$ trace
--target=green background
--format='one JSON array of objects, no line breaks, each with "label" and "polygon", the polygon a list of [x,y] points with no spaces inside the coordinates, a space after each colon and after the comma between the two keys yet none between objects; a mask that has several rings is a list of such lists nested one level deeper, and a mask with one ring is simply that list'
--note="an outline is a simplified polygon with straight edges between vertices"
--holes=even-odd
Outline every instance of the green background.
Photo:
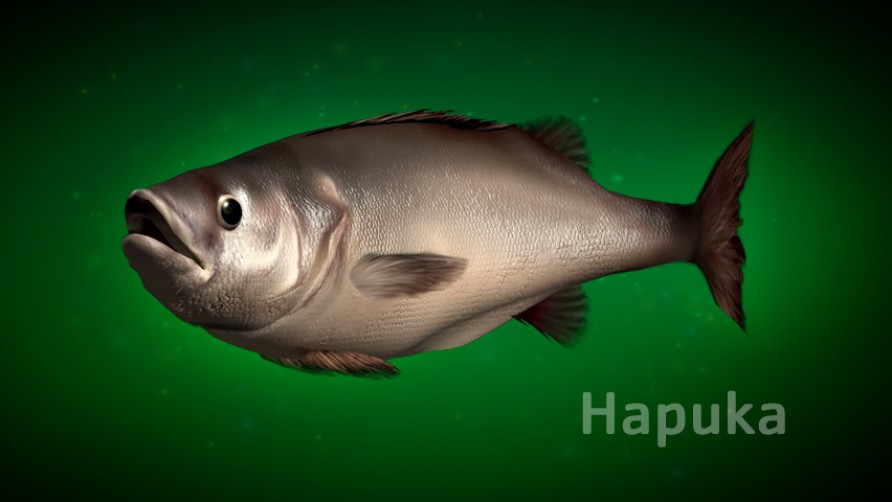
[{"label": "green background", "polygon": [[[756,497],[839,488],[859,490],[888,478],[888,468],[870,455],[887,458],[888,342],[889,143],[888,50],[877,13],[809,4],[626,3],[579,6],[574,2],[515,2],[443,2],[420,4],[330,2],[159,7],[153,3],[102,8],[45,6],[4,13],[3,47],[4,301],[3,397],[2,420],[5,491],[20,483],[28,492],[104,498],[328,499],[600,498],[608,495],[662,497]],[[749,332],[745,335],[714,305],[696,268],[681,263],[607,278],[585,285],[591,300],[588,334],[577,348],[567,351],[514,321],[465,348],[395,360],[404,374],[391,381],[312,376],[279,368],[179,321],[147,293],[121,253],[127,193],[291,134],[375,115],[419,108],[445,109],[514,123],[546,114],[565,114],[581,123],[590,146],[594,176],[602,185],[629,195],[673,202],[692,202],[716,158],[750,118],[757,124],[740,230],[748,255],[744,296]],[[655,436],[606,435],[600,420],[589,437],[581,433],[581,392],[616,392],[618,403],[723,403],[730,389],[745,403],[779,402],[786,408],[787,435],[698,436],[689,429],[658,449]]]}]

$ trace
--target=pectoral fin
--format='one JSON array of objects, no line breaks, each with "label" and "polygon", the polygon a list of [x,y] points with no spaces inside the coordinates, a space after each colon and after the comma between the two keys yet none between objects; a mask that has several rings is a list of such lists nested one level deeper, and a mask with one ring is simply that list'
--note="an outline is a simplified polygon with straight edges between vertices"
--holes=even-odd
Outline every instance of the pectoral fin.
[{"label": "pectoral fin", "polygon": [[434,254],[405,254],[383,255],[369,254],[360,259],[351,272],[351,280],[357,289],[367,295],[389,298],[403,295],[412,296],[440,289],[453,282],[462,274],[467,265],[467,260]]},{"label": "pectoral fin", "polygon": [[399,375],[399,370],[387,361],[376,357],[356,352],[328,351],[307,351],[293,357],[287,358],[273,357],[262,355],[264,359],[284,367],[314,373],[332,373],[363,377],[391,377]]}]

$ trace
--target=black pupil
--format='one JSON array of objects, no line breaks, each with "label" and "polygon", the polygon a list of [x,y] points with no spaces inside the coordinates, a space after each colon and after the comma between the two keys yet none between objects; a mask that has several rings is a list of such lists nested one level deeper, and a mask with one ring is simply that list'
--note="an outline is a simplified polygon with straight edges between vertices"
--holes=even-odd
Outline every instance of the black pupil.
[{"label": "black pupil", "polygon": [[221,214],[223,221],[230,225],[235,225],[240,222],[242,215],[242,210],[240,204],[235,199],[229,198],[224,200],[221,206]]}]

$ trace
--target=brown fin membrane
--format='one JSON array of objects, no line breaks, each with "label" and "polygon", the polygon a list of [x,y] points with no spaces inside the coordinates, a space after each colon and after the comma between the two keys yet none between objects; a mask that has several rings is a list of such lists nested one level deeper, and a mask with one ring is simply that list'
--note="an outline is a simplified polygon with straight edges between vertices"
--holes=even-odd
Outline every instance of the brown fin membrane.
[{"label": "brown fin membrane", "polygon": [[699,252],[694,261],[700,268],[705,276],[716,303],[745,331],[745,317],[742,305],[743,266],[745,262],[745,252],[737,231],[741,223],[739,197],[748,175],[748,163],[753,137],[753,123],[749,123],[717,161],[693,207],[694,212],[700,216],[701,222]]},{"label": "brown fin membrane", "polygon": [[401,123],[426,123],[441,124],[463,130],[492,131],[508,128],[512,125],[488,120],[476,119],[463,115],[451,113],[451,111],[432,111],[423,109],[409,112],[382,115],[337,126],[312,131],[302,134],[302,136],[309,136],[336,130],[366,126]]},{"label": "brown fin membrane", "polygon": [[586,172],[589,172],[590,161],[585,140],[580,128],[568,118],[563,116],[554,117],[546,116],[519,126],[526,132],[534,138],[544,143],[573,162]]},{"label": "brown fin membrane", "polygon": [[532,326],[545,336],[556,341],[566,348],[574,345],[579,339],[584,330],[587,307],[587,299],[580,285],[577,285],[558,292],[526,310],[514,316],[518,320]]},{"label": "brown fin membrane", "polygon": [[266,360],[287,368],[313,373],[342,374],[361,377],[393,377],[399,375],[399,370],[387,361],[370,355],[354,352],[330,351],[308,351],[290,358],[283,358],[260,355]]},{"label": "brown fin membrane", "polygon": [[403,254],[383,255],[369,254],[360,259],[351,272],[350,277],[355,287],[364,294],[385,298],[390,298],[403,295],[412,296],[441,289],[458,278],[467,267],[467,260],[434,254]]}]

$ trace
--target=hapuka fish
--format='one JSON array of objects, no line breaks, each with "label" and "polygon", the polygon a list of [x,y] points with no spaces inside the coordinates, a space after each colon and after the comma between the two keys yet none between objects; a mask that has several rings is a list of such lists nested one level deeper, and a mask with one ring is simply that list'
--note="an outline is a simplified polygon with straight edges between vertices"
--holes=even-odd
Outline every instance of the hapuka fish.
[{"label": "hapuka fish", "polygon": [[718,306],[743,328],[741,293],[745,255],[739,236],[739,196],[747,176],[753,129],[751,122],[720,156],[694,204],[663,203],[625,196],[605,189],[588,175],[589,157],[579,128],[567,118],[544,118],[520,126],[424,110],[380,116],[288,137],[211,166],[189,171],[162,183],[132,192],[124,207],[129,234],[123,240],[124,254],[148,291],[181,320],[201,327],[213,336],[292,369],[366,376],[389,376],[400,372],[388,359],[463,346],[516,319],[565,346],[573,345],[582,332],[588,304],[580,284],[603,276],[674,262],[694,262],[702,271]]}]

